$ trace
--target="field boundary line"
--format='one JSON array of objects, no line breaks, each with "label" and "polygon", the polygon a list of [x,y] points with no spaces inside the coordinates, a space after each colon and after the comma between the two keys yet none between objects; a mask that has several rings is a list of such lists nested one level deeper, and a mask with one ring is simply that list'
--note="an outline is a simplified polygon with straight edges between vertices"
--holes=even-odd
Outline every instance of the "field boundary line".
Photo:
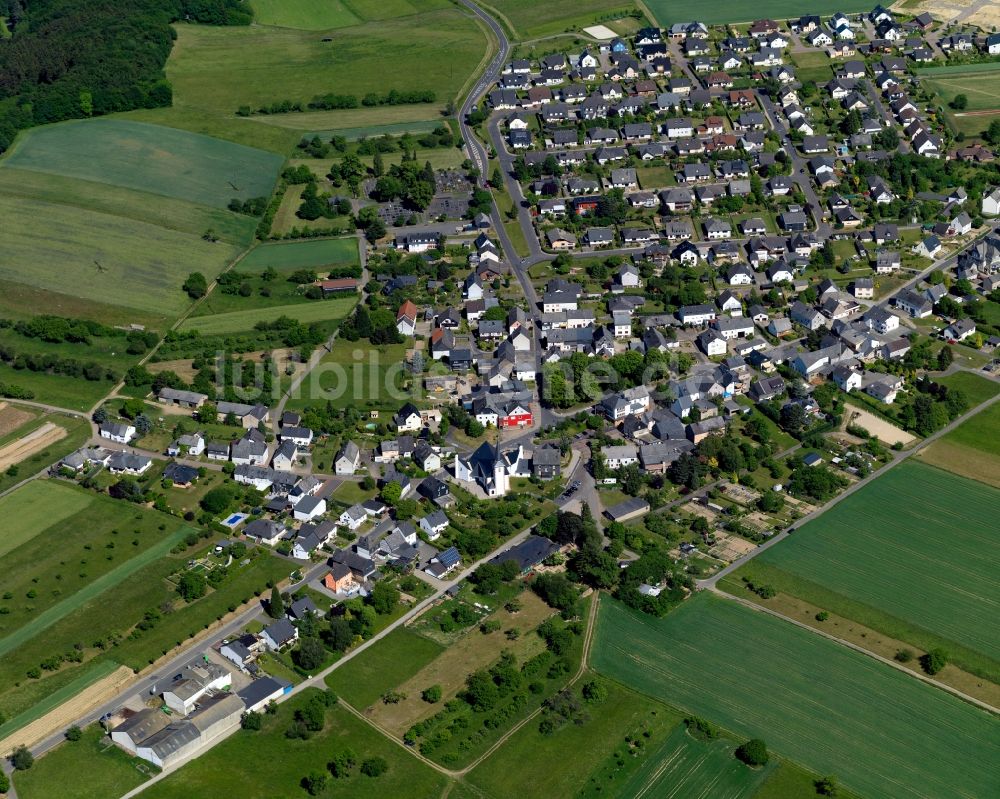
[{"label": "field boundary line", "polygon": [[785,621],[871,658],[909,676],[914,677],[929,685],[944,691],[966,702],[1000,717],[1000,709],[936,680],[907,668],[891,660],[851,642],[787,616],[773,609],[758,605],[744,598],[729,594],[713,586],[707,590],[718,596],[738,603],[755,611],[761,612]]}]

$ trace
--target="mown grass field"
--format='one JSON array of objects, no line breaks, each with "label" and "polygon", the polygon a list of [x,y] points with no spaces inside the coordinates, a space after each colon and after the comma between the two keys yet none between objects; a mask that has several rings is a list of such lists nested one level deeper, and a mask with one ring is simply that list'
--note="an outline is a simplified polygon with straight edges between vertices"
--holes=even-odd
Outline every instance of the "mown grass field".
[{"label": "mown grass field", "polygon": [[1000,404],[995,403],[966,421],[919,453],[918,457],[924,462],[943,468],[960,475],[981,481],[1000,489]]},{"label": "mown grass field", "polygon": [[404,627],[394,631],[368,649],[363,655],[352,659],[332,672],[326,679],[326,684],[349,703],[360,710],[376,702],[383,694],[410,678],[444,651],[445,647]]},{"label": "mown grass field", "polygon": [[906,795],[945,798],[989,796],[1000,777],[1000,743],[996,735],[995,718],[957,699],[808,631],[708,593],[693,597],[662,620],[644,615],[613,601],[602,602],[591,661],[597,670],[639,691],[716,722],[739,738],[762,736],[773,751],[821,774],[835,774],[847,788],[871,799],[894,799]]},{"label": "mown grass field", "polygon": [[[342,708],[335,707],[327,710],[325,728],[306,741],[286,739],[284,733],[292,721],[295,710],[306,702],[314,691],[310,690],[280,705],[277,715],[264,717],[264,730],[257,732],[240,731],[144,792],[151,799],[228,799],[233,796],[249,799],[270,799],[276,796],[305,796],[299,781],[311,771],[323,771],[333,755],[346,749],[353,750],[358,764],[371,757],[383,757],[389,766],[385,773],[375,779],[361,775],[356,767],[347,779],[331,779],[321,796],[328,798],[379,799],[386,797],[439,797],[449,781],[385,738],[377,731]],[[266,778],[262,778],[261,769],[266,769]]]},{"label": "mown grass field", "polygon": [[994,567],[1000,554],[1000,543],[995,534],[995,518],[1000,505],[1000,491],[919,463],[903,463],[800,528],[779,546],[768,549],[744,569],[751,574],[757,561],[810,581],[994,660],[1000,662],[1000,595]]},{"label": "mown grass field", "polygon": [[[697,13],[692,14],[692,8],[672,0],[645,0],[645,5],[654,15],[661,26],[668,26],[676,22],[686,22],[694,18],[709,25],[744,22],[750,22],[757,19],[770,18],[779,20],[797,18],[803,13],[802,4],[793,0],[720,0],[698,7]],[[859,0],[848,0],[841,2],[834,0],[817,0],[809,4],[808,13],[828,16],[838,11],[845,13],[870,10],[870,4]]]},{"label": "mown grass field", "polygon": [[348,315],[358,300],[357,294],[347,296],[286,305],[254,308],[206,316],[189,317],[180,326],[180,331],[197,330],[207,336],[246,331],[251,330],[258,321],[273,321],[282,316],[290,316],[304,323],[335,320],[341,319]]},{"label": "mown grass field", "polygon": [[733,757],[734,744],[725,738],[707,742],[695,740],[683,725],[678,725],[658,749],[648,755],[642,767],[635,772],[616,795],[623,798],[630,797],[710,797],[714,799],[748,799],[778,765],[773,759],[762,769],[751,769]]},{"label": "mown grass field", "polygon": [[320,239],[289,242],[274,242],[262,243],[250,251],[240,262],[238,270],[246,272],[262,271],[270,267],[278,271],[292,271],[303,268],[313,268],[318,269],[357,264],[359,260],[358,241],[354,237],[348,238]]},{"label": "mown grass field", "polygon": [[[175,109],[231,119],[238,108],[245,105],[255,108],[286,99],[307,102],[317,95],[331,93],[351,93],[361,97],[369,92],[385,92],[389,90],[434,90],[437,102],[398,107],[402,112],[418,112],[423,120],[433,117],[456,95],[481,60],[488,46],[485,34],[475,21],[454,7],[440,8],[439,0],[431,0],[429,9],[419,0],[407,5],[421,14],[388,18],[336,30],[326,43],[315,32],[284,28],[257,26],[227,28],[177,24],[178,41],[167,64],[167,74],[173,85]],[[323,123],[308,122],[305,129],[330,129],[371,124],[365,117],[381,108],[336,111]],[[301,129],[306,114],[291,114],[253,119]],[[377,122],[409,121],[379,118]]]},{"label": "mown grass field", "polygon": [[[112,743],[101,727],[95,724],[84,729],[81,740],[74,742],[64,742],[37,762],[31,770],[16,773],[15,786],[19,796],[25,799],[90,799],[94,797],[119,797],[140,784],[158,770],[147,762],[130,756]],[[73,779],[66,779],[67,775],[73,775]]]},{"label": "mown grass field", "polygon": [[606,18],[636,10],[635,4],[624,0],[608,2],[604,0],[554,0],[544,3],[537,3],[532,0],[488,0],[484,5],[495,12],[512,28],[516,39],[525,40],[561,33],[571,28],[580,28],[598,24],[602,17]]},{"label": "mown grass field", "polygon": [[135,308],[144,318],[177,316],[191,301],[180,288],[190,271],[200,271],[211,280],[240,252],[241,246],[221,242],[209,243],[196,234],[179,232],[155,224],[103,213],[78,206],[0,195],[0,216],[5,220],[0,232],[0,248],[5,256],[0,262],[0,279],[83,300],[119,308],[117,319],[130,319],[128,311]]},{"label": "mown grass field", "polygon": [[241,199],[270,195],[282,160],[274,154],[193,133],[120,119],[101,118],[75,121],[35,128],[23,134],[4,161],[9,166],[114,185],[223,209],[233,197]]}]

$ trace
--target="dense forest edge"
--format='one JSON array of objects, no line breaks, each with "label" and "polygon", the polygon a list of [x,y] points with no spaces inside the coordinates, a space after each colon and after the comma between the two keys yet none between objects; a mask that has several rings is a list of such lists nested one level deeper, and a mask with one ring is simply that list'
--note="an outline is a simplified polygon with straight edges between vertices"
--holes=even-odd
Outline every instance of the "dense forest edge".
[{"label": "dense forest edge", "polygon": [[253,17],[250,7],[241,0],[0,0],[0,17],[5,17],[11,37],[0,41],[0,153],[8,149],[19,131],[36,125],[144,108],[166,107],[172,104],[172,90],[163,70],[176,37],[170,23],[182,21],[213,25],[249,25]]}]

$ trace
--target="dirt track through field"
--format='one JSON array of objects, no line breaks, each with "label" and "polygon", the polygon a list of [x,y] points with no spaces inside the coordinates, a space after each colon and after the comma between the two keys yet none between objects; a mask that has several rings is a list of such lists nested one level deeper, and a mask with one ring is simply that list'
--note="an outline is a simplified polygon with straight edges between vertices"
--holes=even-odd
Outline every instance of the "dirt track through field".
[{"label": "dirt track through field", "polygon": [[44,449],[67,435],[66,429],[51,422],[47,422],[39,428],[0,449],[0,470],[6,470],[9,466],[19,463],[35,453]]},{"label": "dirt track through field", "polygon": [[125,666],[119,666],[115,671],[92,684],[88,688],[31,723],[13,733],[0,743],[0,755],[5,755],[21,744],[31,747],[55,733],[65,729],[74,722],[84,716],[91,710],[118,694],[127,683],[135,677],[133,671]]}]

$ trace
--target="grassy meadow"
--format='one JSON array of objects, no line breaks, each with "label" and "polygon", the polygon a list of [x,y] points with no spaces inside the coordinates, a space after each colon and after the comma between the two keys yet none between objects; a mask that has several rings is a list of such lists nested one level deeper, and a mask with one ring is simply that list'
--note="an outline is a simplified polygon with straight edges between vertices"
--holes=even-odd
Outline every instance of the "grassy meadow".
[{"label": "grassy meadow", "polygon": [[362,709],[374,703],[385,693],[410,678],[444,651],[445,647],[404,627],[395,630],[369,648],[363,655],[352,659],[332,672],[326,679],[326,684],[340,696],[357,708]]},{"label": "grassy meadow", "polygon": [[[869,607],[993,660],[1000,661],[1000,598],[993,568],[1000,553],[992,522],[1000,505],[998,490],[918,463],[903,463],[849,497],[818,518],[800,527],[789,539],[763,553],[740,572],[752,576],[758,561]],[[793,585],[788,592],[798,596]]]},{"label": "grassy meadow", "polygon": [[[151,799],[225,799],[237,795],[245,799],[270,799],[276,796],[305,796],[299,781],[312,771],[324,772],[333,755],[350,748],[359,764],[368,758],[382,757],[388,768],[381,776],[373,778],[360,774],[357,765],[346,779],[330,779],[321,795],[327,799],[381,799],[385,797],[436,797],[442,795],[448,780],[385,738],[377,731],[342,708],[334,707],[327,710],[325,728],[307,740],[289,740],[284,735],[296,709],[303,705],[316,690],[311,689],[280,705],[277,715],[264,717],[264,728],[258,732],[240,731],[143,793]],[[261,779],[261,768],[267,768],[267,779]]]},{"label": "grassy meadow", "polygon": [[331,352],[324,356],[318,366],[301,385],[297,395],[289,398],[288,409],[300,410],[314,402],[331,401],[335,407],[355,406],[396,411],[407,399],[400,387],[404,372],[405,344],[375,347],[362,342],[352,342],[337,338]]},{"label": "grassy meadow", "polygon": [[342,319],[350,313],[357,301],[357,294],[343,297],[234,311],[205,316],[193,316],[186,319],[180,326],[180,331],[195,330],[207,336],[241,332],[251,330],[258,321],[273,321],[282,316],[290,316],[303,323],[338,320]]},{"label": "grassy meadow", "polygon": [[243,272],[263,271],[269,267],[279,271],[292,271],[304,268],[314,268],[318,271],[335,267],[357,264],[359,260],[358,241],[354,237],[342,238],[320,239],[286,242],[270,242],[260,244],[252,249],[240,262],[239,270]]},{"label": "grassy meadow", "polygon": [[[323,123],[302,122],[312,114],[288,114],[253,118],[252,122],[265,122],[302,129],[332,129],[410,120],[393,119],[395,113],[418,114],[417,119],[426,120],[437,114],[459,91],[476,68],[488,47],[486,36],[478,24],[450,4],[442,8],[439,0],[415,0],[411,3],[362,4],[374,14],[390,16],[333,31],[328,42],[312,31],[283,27],[219,27],[177,24],[178,40],[167,66],[167,74],[174,87],[174,110],[180,113],[190,110],[223,119],[232,118],[241,105],[255,108],[285,99],[307,102],[319,94],[385,92],[391,89],[436,91],[436,103],[327,112]],[[408,16],[394,15],[403,10]]]},{"label": "grassy meadow", "polygon": [[[988,795],[999,778],[1000,748],[993,716],[826,639],[759,612],[709,594],[695,596],[661,620],[641,614],[612,601],[602,602],[591,661],[598,671],[634,689],[714,721],[739,738],[763,737],[774,752],[821,774],[835,774],[846,788],[871,799],[895,799],[901,795],[930,796],[942,799]],[[878,746],[872,746],[873,729],[878,731]]]},{"label": "grassy meadow", "polygon": [[[97,796],[118,797],[141,784],[158,769],[146,761],[131,756],[113,744],[100,726],[95,724],[84,729],[82,739],[74,742],[66,741],[37,762],[31,770],[16,773],[15,785],[18,795],[24,799],[90,799]],[[72,774],[74,779],[66,779],[67,774]]]}]

